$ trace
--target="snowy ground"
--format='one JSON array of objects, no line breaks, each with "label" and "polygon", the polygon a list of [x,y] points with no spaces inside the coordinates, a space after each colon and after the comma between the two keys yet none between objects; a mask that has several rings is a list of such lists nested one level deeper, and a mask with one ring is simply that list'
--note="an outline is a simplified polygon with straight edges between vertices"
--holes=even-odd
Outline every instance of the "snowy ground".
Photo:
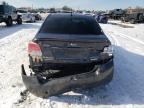
[{"label": "snowy ground", "polygon": [[144,108],[144,28],[144,24],[140,24],[134,25],[134,28],[123,28],[116,25],[106,24],[101,24],[101,26],[112,42],[115,50],[115,73],[113,81],[108,85],[104,87],[95,88],[87,90],[77,91],[77,93],[69,92],[59,96],[54,96],[47,99],[43,99],[36,97],[31,94],[28,94],[27,99],[23,102],[19,101],[21,100],[20,92],[25,90],[21,77],[21,70],[20,65],[23,63],[28,66],[27,49],[27,44],[34,36],[38,30],[41,24],[41,22],[31,24],[15,25],[12,27],[8,28],[3,25],[0,25],[0,67],[1,65],[0,72],[0,97],[1,99],[0,104],[0,108]]}]

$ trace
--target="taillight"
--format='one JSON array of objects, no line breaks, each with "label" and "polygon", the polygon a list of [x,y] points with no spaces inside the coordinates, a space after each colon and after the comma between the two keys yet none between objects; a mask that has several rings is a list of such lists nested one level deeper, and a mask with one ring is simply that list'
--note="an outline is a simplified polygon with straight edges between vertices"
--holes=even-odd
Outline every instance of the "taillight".
[{"label": "taillight", "polygon": [[103,53],[105,53],[109,55],[109,56],[113,56],[113,54],[114,50],[112,45],[108,45],[110,46],[104,48]]},{"label": "taillight", "polygon": [[28,44],[28,52],[30,56],[34,62],[38,62],[42,61],[42,53],[40,47],[37,43],[31,42]]}]

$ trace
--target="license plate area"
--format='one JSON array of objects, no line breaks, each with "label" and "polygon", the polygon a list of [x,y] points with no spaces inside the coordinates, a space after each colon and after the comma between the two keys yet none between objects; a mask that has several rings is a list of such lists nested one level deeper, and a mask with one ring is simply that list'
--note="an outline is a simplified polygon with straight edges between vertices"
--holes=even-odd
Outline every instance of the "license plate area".
[{"label": "license plate area", "polygon": [[80,48],[52,48],[52,52],[56,59],[83,59],[87,58],[89,53],[88,49]]}]

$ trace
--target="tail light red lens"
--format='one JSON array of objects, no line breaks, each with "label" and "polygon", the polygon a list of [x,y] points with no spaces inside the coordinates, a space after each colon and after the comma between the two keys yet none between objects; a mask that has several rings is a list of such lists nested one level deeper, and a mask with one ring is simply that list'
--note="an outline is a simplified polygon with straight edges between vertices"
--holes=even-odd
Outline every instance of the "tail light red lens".
[{"label": "tail light red lens", "polygon": [[42,59],[42,53],[40,47],[37,43],[31,42],[28,44],[28,52],[31,57],[32,57],[33,61],[41,61]]}]

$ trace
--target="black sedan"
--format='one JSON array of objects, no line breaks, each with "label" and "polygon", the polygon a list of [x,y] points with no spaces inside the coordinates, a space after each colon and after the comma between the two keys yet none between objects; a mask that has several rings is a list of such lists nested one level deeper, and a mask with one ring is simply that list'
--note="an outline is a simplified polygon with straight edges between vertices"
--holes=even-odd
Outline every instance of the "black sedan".
[{"label": "black sedan", "polygon": [[103,32],[99,25],[93,17],[79,14],[69,13],[53,13],[48,16],[39,31],[34,38],[28,45],[28,52],[30,64],[30,68],[32,72],[29,77],[25,72],[24,65],[22,65],[22,75],[23,81],[25,85],[29,91],[37,96],[45,98],[51,96],[60,94],[71,90],[77,88],[82,88],[91,87],[92,85],[97,86],[108,84],[112,80],[114,67],[113,64],[113,55],[111,43],[107,37]]}]

